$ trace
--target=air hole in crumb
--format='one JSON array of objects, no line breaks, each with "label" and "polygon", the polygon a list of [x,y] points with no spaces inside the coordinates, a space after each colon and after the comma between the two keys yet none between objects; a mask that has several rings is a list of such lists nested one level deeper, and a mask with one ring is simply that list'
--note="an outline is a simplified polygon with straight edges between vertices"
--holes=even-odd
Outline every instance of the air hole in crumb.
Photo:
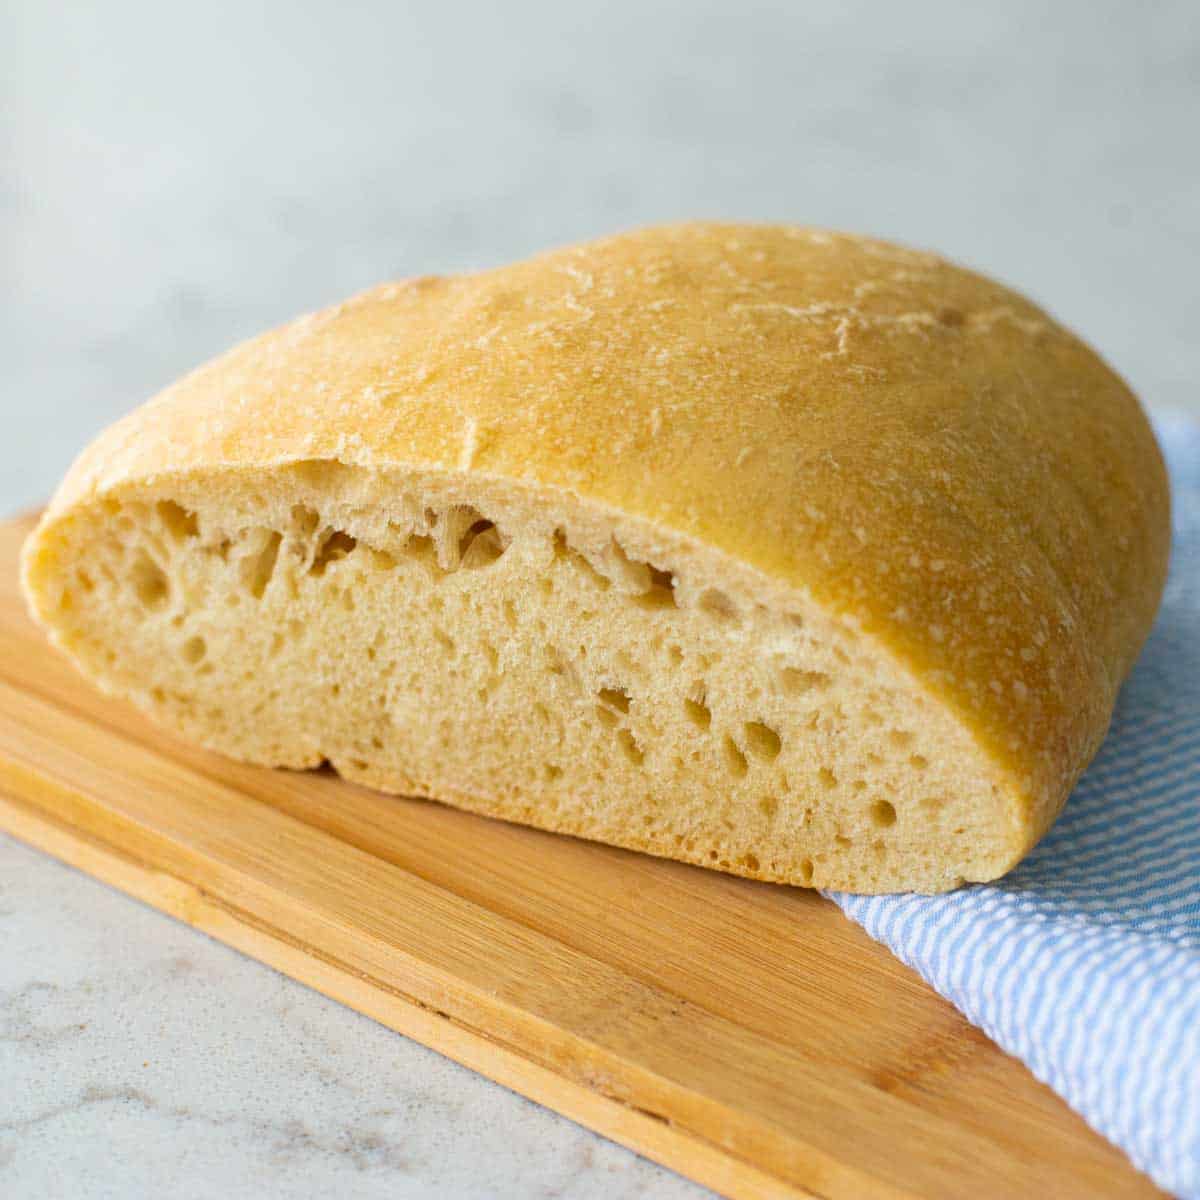
[{"label": "air hole in crumb", "polygon": [[631,699],[628,693],[622,689],[604,687],[599,689],[598,696],[603,703],[623,713],[629,713]]},{"label": "air hole in crumb", "polygon": [[642,765],[644,758],[644,752],[637,742],[633,735],[628,729],[622,728],[617,735],[618,742],[623,752],[630,762],[637,766]]},{"label": "air hole in crumb", "polygon": [[503,615],[506,623],[513,630],[517,629],[518,619],[516,609],[514,603],[509,599],[505,599],[502,606]]},{"label": "air hole in crumb", "polygon": [[911,744],[914,736],[911,732],[893,729],[889,733],[889,739],[893,745],[903,748]]},{"label": "air hole in crumb", "polygon": [[871,819],[874,825],[880,828],[885,828],[894,825],[897,819],[897,813],[895,807],[887,800],[877,800],[871,805],[870,812]]},{"label": "air hole in crumb", "polygon": [[306,540],[315,534],[319,521],[318,513],[304,505],[296,505],[291,508],[292,526],[292,533],[300,540]]},{"label": "air hole in crumb", "polygon": [[559,528],[554,531],[553,544],[555,556],[569,563],[577,569],[595,586],[603,592],[611,588],[611,581],[597,570],[586,557],[570,545],[563,530]]},{"label": "air hole in crumb", "polygon": [[685,699],[684,704],[685,713],[690,721],[699,729],[706,730],[710,727],[712,718],[711,710],[702,702],[689,699]]},{"label": "air hole in crumb", "polygon": [[553,782],[561,778],[563,772],[561,767],[552,763],[544,763],[544,774],[547,781]]},{"label": "air hole in crumb", "polygon": [[837,788],[838,784],[837,776],[829,768],[822,766],[818,771],[818,779],[820,783],[825,789],[830,790]]},{"label": "air hole in crumb", "polygon": [[771,761],[778,757],[781,749],[781,740],[777,732],[772,728],[764,723],[755,721],[744,723],[744,734],[747,748],[758,757]]},{"label": "air hole in crumb", "polygon": [[847,848],[851,847],[853,843],[851,838],[839,833],[835,835],[835,844],[842,848]]},{"label": "air hole in crumb", "polygon": [[352,536],[340,530],[331,530],[323,538],[317,550],[310,568],[310,573],[315,576],[322,576],[329,565],[346,557],[357,547],[357,540]]},{"label": "air hole in crumb", "polygon": [[788,667],[782,669],[779,674],[779,680],[783,690],[787,693],[793,695],[801,695],[811,690],[825,688],[831,683],[830,678],[827,674],[817,671],[810,671]]},{"label": "air hole in crumb", "polygon": [[548,724],[550,721],[550,713],[547,707],[539,701],[534,703],[533,707],[536,717],[541,721]]},{"label": "air hole in crumb", "polygon": [[505,553],[506,545],[498,529],[491,521],[481,518],[472,524],[460,540],[459,549],[461,564],[464,569],[477,569],[491,565]]},{"label": "air hole in crumb", "polygon": [[140,550],[131,568],[131,580],[138,599],[145,608],[153,610],[160,608],[166,603],[169,592],[169,584],[166,574],[144,550]]},{"label": "air hole in crumb", "polygon": [[258,552],[242,561],[240,571],[243,584],[254,598],[261,599],[274,573],[283,536],[279,532],[271,531]]},{"label": "air hole in crumb", "polygon": [[456,654],[456,647],[454,641],[446,631],[440,628],[434,628],[434,638],[451,658]]},{"label": "air hole in crumb", "polygon": [[803,859],[799,865],[799,872],[801,881],[805,885],[809,885],[813,882],[814,866],[812,859]]},{"label": "air hole in crumb", "polygon": [[619,724],[619,717],[613,710],[601,704],[596,704],[596,713],[602,724],[611,728]]},{"label": "air hole in crumb", "polygon": [[763,816],[768,819],[773,819],[777,812],[779,805],[779,801],[773,796],[762,796],[758,802],[758,807]]},{"label": "air hole in crumb", "polygon": [[437,560],[436,546],[433,537],[426,535],[413,534],[406,539],[401,548],[401,553],[406,557],[422,564],[436,576],[442,573],[441,568]]},{"label": "air hole in crumb", "polygon": [[909,759],[909,764],[913,769],[918,771],[926,769],[929,765],[928,759],[924,756],[919,754],[914,754]]},{"label": "air hole in crumb", "polygon": [[738,610],[730,598],[724,593],[716,589],[707,589],[701,596],[699,600],[699,607],[703,611],[719,620],[726,621],[732,621],[738,619]]},{"label": "air hole in crumb", "polygon": [[204,658],[206,651],[206,644],[204,638],[199,636],[193,636],[185,641],[180,649],[184,661],[194,665]]},{"label": "air hole in crumb", "polygon": [[199,531],[197,518],[195,514],[186,510],[174,501],[164,499],[155,506],[161,522],[171,536],[178,541],[197,536]]},{"label": "air hole in crumb", "polygon": [[760,862],[756,855],[750,853],[743,856],[740,863],[747,869],[754,872],[760,871]]},{"label": "air hole in crumb", "polygon": [[548,644],[544,649],[546,670],[555,676],[566,677],[568,682],[575,686],[577,681],[574,676],[573,669],[564,657],[558,647]]},{"label": "air hole in crumb", "polygon": [[723,741],[723,751],[727,768],[736,777],[744,776],[748,769],[748,763],[746,757],[731,737],[726,735]]},{"label": "air hole in crumb", "polygon": [[635,598],[636,603],[645,608],[674,608],[678,606],[673,575],[669,572],[660,570],[647,564],[650,583],[649,589]]}]

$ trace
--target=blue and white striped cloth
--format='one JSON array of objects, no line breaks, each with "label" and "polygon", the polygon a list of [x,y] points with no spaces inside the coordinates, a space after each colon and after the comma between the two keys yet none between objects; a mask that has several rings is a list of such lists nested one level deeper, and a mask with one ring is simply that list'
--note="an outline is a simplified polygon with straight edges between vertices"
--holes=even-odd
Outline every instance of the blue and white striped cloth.
[{"label": "blue and white striped cloth", "polygon": [[1200,422],[1179,415],[1155,421],[1172,477],[1175,533],[1169,583],[1157,625],[1119,700],[1109,737],[1049,835],[1022,865],[999,883],[972,887],[946,896],[833,897],[848,915],[916,971],[1007,1051],[1018,1057],[1163,1188],[1189,1200],[1200,1200]]}]

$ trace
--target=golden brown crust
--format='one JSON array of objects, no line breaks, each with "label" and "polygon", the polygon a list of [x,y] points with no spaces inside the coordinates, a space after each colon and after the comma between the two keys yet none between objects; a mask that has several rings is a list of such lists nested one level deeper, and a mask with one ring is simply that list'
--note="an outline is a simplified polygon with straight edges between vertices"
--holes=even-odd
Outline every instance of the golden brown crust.
[{"label": "golden brown crust", "polygon": [[931,255],[848,235],[773,226],[684,224],[621,235],[478,275],[392,283],[251,341],[184,379],[104,434],[76,464],[53,502],[48,523],[90,498],[170,473],[324,459],[359,465],[445,468],[567,491],[707,544],[850,619],[898,657],[959,716],[1025,799],[1028,844],[1045,830],[1104,735],[1118,688],[1149,628],[1163,587],[1168,549],[1168,490],[1163,463],[1144,414],[1128,388],[1093,352],[1023,297]]}]

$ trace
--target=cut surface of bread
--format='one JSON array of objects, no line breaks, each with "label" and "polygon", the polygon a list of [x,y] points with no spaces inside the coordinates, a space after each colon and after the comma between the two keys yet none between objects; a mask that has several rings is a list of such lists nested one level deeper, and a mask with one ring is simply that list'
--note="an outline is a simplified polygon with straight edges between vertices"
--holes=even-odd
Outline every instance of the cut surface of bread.
[{"label": "cut surface of bread", "polygon": [[619,236],[480,275],[392,284],[249,343],[187,378],[104,434],[76,464],[24,551],[24,586],[35,616],[89,677],[197,741],[249,761],[298,769],[328,763],[350,780],[757,878],[857,891],[938,890],[1003,874],[1038,841],[1105,733],[1117,690],[1151,623],[1165,575],[1168,501],[1161,458],[1137,401],[1094,354],[1024,299],[938,259],[865,239],[794,228],[689,224]]}]

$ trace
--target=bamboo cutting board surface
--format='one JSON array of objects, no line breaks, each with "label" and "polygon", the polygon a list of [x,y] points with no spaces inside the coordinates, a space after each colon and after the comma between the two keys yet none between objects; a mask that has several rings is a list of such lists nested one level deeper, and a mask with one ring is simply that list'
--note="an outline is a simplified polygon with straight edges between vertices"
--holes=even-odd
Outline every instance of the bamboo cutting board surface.
[{"label": "bamboo cutting board surface", "polygon": [[86,685],[30,624],[18,594],[15,562],[29,519],[0,524],[0,827],[452,1058],[730,1197],[1135,1197],[1161,1194],[1065,1105],[829,903],[814,893],[738,879],[493,821],[426,802],[382,796],[324,774],[272,771],[240,765],[182,743]]}]

